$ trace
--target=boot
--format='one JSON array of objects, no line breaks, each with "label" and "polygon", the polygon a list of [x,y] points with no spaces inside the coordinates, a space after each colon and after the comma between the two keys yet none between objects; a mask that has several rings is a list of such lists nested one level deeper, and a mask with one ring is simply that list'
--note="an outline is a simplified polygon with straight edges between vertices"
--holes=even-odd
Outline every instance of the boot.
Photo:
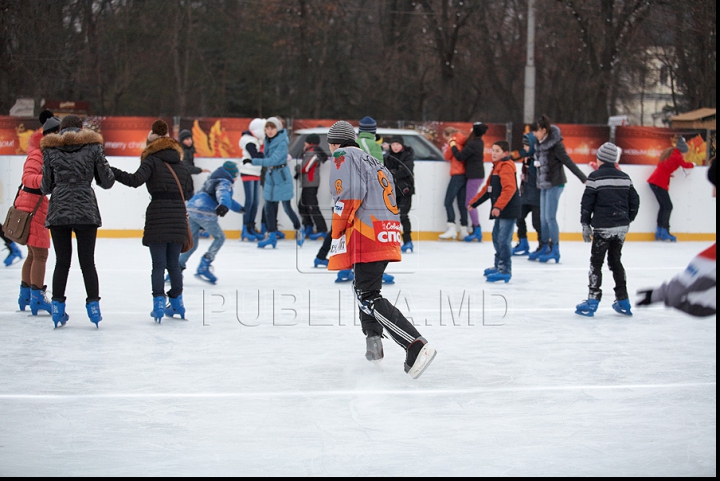
[{"label": "boot", "polygon": [[242,231],[241,234],[241,241],[247,240],[251,242],[258,240],[254,233],[250,231],[252,230],[247,226],[249,225],[243,225]]},{"label": "boot", "polygon": [[321,259],[317,257],[314,260],[314,267],[317,268],[321,266],[328,267],[329,261],[326,259]]},{"label": "boot", "polygon": [[660,235],[661,227],[659,226],[657,226],[655,233],[655,241],[659,241],[660,239]]},{"label": "boot", "polygon": [[375,335],[371,335],[366,338],[366,354],[365,356],[368,361],[377,361],[383,359],[384,355],[382,340],[381,336]]},{"label": "boot", "polygon": [[165,308],[165,317],[173,317],[177,314],[181,319],[185,319],[185,309],[183,301],[182,294],[175,298],[169,297],[169,304]]},{"label": "boot", "polygon": [[550,253],[550,248],[548,244],[540,244],[537,250],[529,254],[528,259],[529,261],[533,261],[538,260],[538,259],[541,255],[545,255]]},{"label": "boot", "polygon": [[538,259],[539,262],[546,263],[553,258],[558,264],[560,259],[559,246],[557,245],[552,245],[552,247],[548,253],[539,256]]},{"label": "boot", "polygon": [[468,227],[463,225],[463,226],[460,227],[458,234],[458,238],[459,240],[463,240],[467,237],[468,237],[470,233],[469,232]]},{"label": "boot", "polygon": [[304,232],[301,230],[296,230],[295,232],[295,236],[296,244],[298,247],[302,247],[303,244],[305,239]]},{"label": "boot", "polygon": [[91,301],[86,304],[86,310],[91,322],[95,324],[97,329],[99,327],[99,323],[102,319],[99,304],[99,300]]},{"label": "boot", "polygon": [[598,307],[600,301],[596,299],[588,299],[577,305],[575,313],[587,317],[594,317],[594,313],[597,311]]},{"label": "boot", "polygon": [[386,273],[383,273],[382,278],[382,284],[387,284],[389,285],[394,284],[394,276],[390,275]]},{"label": "boot", "polygon": [[214,285],[217,281],[216,277],[211,271],[211,265],[212,260],[207,257],[203,256],[196,272],[195,276],[200,279],[210,283]]},{"label": "boot", "polygon": [[199,236],[199,238],[210,238],[210,234],[206,231],[204,229],[200,229],[198,234]]},{"label": "boot", "polygon": [[469,235],[464,237],[464,241],[467,242],[471,242],[477,240],[478,242],[482,242],[482,231],[480,226],[478,225],[473,228],[473,232]]},{"label": "boot", "polygon": [[276,234],[278,240],[282,240],[286,238],[286,237],[285,233],[277,229]]},{"label": "boot", "polygon": [[259,242],[258,241],[257,247],[259,248],[263,248],[269,245],[270,245],[274,248],[276,248],[277,240],[277,232],[271,232],[266,239]]},{"label": "boot", "polygon": [[52,320],[56,329],[60,323],[60,327],[64,326],[69,318],[69,315],[65,313],[66,305],[65,301],[61,302],[56,300],[52,300]]},{"label": "boot", "polygon": [[8,247],[10,252],[6,258],[5,257],[4,263],[6,267],[11,265],[17,261],[22,260],[23,257],[22,252],[19,248],[16,243],[12,242]]},{"label": "boot", "polygon": [[310,235],[309,238],[312,240],[324,239],[328,234],[328,232],[326,231],[320,231]]},{"label": "boot", "polygon": [[659,234],[660,238],[659,240],[669,242],[676,242],[677,238],[669,233],[668,229],[664,228],[660,228]]},{"label": "boot", "polygon": [[267,228],[265,223],[261,223],[261,229],[259,233],[263,238],[264,238],[267,233]]},{"label": "boot", "polygon": [[411,240],[401,246],[401,251],[402,253],[406,253],[408,251],[413,252],[414,250],[414,246]]},{"label": "boot", "polygon": [[428,346],[427,342],[424,338],[420,337],[408,346],[404,370],[414,379],[419,378],[427,368],[436,356],[436,350]]},{"label": "boot", "polygon": [[624,299],[622,300],[617,300],[612,304],[612,308],[617,312],[624,315],[629,316],[633,315],[631,311],[631,305],[629,299]]},{"label": "boot", "polygon": [[19,296],[18,300],[18,304],[21,311],[25,311],[25,307],[29,306],[31,302],[31,287],[24,283],[21,283]]},{"label": "boot", "polygon": [[484,271],[483,275],[486,277],[488,277],[490,275],[499,273],[497,267],[492,267],[490,268],[486,268]]},{"label": "boot", "polygon": [[513,256],[524,256],[530,254],[530,247],[527,238],[520,238],[517,246],[513,248],[512,253]]},{"label": "boot", "polygon": [[37,316],[39,310],[44,310],[48,312],[48,314],[52,314],[52,305],[48,300],[45,295],[47,285],[41,288],[33,285],[31,287],[31,300],[30,304],[31,312],[33,316]]},{"label": "boot", "polygon": [[303,238],[310,238],[314,235],[313,226],[309,225],[305,225],[302,231]]},{"label": "boot", "polygon": [[160,323],[162,319],[165,314],[165,296],[153,296],[153,309],[149,315],[154,318],[155,322]]},{"label": "boot", "polygon": [[338,271],[337,277],[335,281],[336,283],[349,282],[354,280],[354,274],[352,270],[350,269],[344,269],[346,270],[342,270]]},{"label": "boot", "polygon": [[447,225],[447,229],[444,233],[439,236],[439,240],[453,240],[456,238],[457,234],[457,228],[455,224],[453,223],[448,222]]},{"label": "boot", "polygon": [[510,273],[502,272],[497,271],[499,272],[490,273],[486,278],[487,282],[496,282],[503,281],[506,283],[508,283],[512,277]]}]

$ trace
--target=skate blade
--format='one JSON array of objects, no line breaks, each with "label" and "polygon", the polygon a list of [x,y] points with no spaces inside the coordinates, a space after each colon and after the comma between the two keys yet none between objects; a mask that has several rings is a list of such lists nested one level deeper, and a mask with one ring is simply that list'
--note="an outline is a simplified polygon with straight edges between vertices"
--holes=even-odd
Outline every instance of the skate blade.
[{"label": "skate blade", "polygon": [[414,379],[418,379],[432,362],[437,354],[436,350],[426,344],[419,353],[417,358],[413,366],[407,373]]},{"label": "skate blade", "polygon": [[195,277],[205,282],[210,284],[215,285],[217,281],[210,280],[199,275],[195,274]]}]

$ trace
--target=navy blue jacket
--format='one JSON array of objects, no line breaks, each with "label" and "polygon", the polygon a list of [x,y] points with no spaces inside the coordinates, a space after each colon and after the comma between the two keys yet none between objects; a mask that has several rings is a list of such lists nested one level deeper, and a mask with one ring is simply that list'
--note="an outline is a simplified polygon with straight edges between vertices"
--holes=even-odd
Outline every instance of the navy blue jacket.
[{"label": "navy blue jacket", "polygon": [[605,228],[623,226],[627,226],[636,218],[639,208],[639,197],[629,176],[625,173],[616,168],[616,164],[608,163],[601,163],[600,167],[589,175],[581,203],[581,223],[591,225],[595,228]]}]

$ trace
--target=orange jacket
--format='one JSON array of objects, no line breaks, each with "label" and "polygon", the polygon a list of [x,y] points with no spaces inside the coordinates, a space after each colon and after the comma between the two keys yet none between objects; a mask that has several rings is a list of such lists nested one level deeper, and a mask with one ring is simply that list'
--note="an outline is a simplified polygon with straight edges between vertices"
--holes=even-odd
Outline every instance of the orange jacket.
[{"label": "orange jacket", "polygon": [[451,176],[456,175],[465,175],[465,166],[464,162],[457,160],[454,156],[449,143],[454,140],[456,142],[456,146],[459,151],[462,151],[467,141],[467,137],[463,132],[458,132],[453,135],[445,146],[443,151],[445,160],[451,162],[450,174]]},{"label": "orange jacket", "polygon": [[493,182],[493,176],[499,177],[499,184],[501,187],[499,195],[496,200],[492,203],[492,208],[497,208],[502,212],[508,204],[513,198],[517,191],[516,172],[516,166],[512,160],[502,161],[493,161],[493,167],[490,175],[480,191],[473,197],[469,203],[470,205],[474,204],[488,193],[488,198],[494,198],[495,196],[488,192],[488,188]]}]

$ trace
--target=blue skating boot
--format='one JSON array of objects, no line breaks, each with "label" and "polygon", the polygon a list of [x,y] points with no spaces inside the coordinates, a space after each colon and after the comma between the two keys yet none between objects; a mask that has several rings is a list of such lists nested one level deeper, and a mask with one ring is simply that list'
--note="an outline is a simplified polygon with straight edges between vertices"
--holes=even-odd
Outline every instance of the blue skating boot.
[{"label": "blue skating boot", "polygon": [[402,253],[406,253],[408,251],[413,252],[414,250],[414,246],[411,240],[401,246],[401,251]]},{"label": "blue skating boot", "polygon": [[276,248],[277,242],[277,232],[271,232],[266,239],[259,242],[258,241],[257,247],[259,248],[263,248],[269,245],[270,245],[274,248]]},{"label": "blue skating boot", "polygon": [[17,245],[17,244],[13,242],[8,247],[10,252],[6,258],[4,259],[4,263],[6,267],[11,265],[17,261],[22,260],[23,257],[22,252]]},{"label": "blue skating boot", "polygon": [[65,313],[66,307],[66,302],[60,302],[56,300],[52,300],[52,320],[56,329],[60,324],[60,327],[64,326],[69,318],[69,315]]},{"label": "blue skating boot", "polygon": [[326,231],[319,231],[315,233],[310,235],[309,238],[312,240],[324,239],[328,234],[328,232]]},{"label": "blue skating boot", "polygon": [[286,238],[286,237],[285,233],[279,230],[275,232],[278,240],[282,240]]},{"label": "blue skating boot", "polygon": [[200,279],[212,284],[216,284],[217,278],[211,271],[211,265],[212,260],[204,256],[203,256],[200,264],[197,269],[195,276]]},{"label": "blue skating boot", "polygon": [[309,225],[305,225],[302,230],[302,234],[304,238],[312,238],[312,235],[314,235],[313,226]]},{"label": "blue skating boot", "polygon": [[86,308],[90,321],[96,325],[96,328],[99,328],[99,323],[102,319],[99,305],[99,301],[91,301],[86,304]]},{"label": "blue skating boot", "polygon": [[153,296],[153,309],[150,314],[157,323],[161,323],[161,321],[165,313],[165,296]]},{"label": "blue skating boot", "polygon": [[200,238],[209,238],[210,236],[208,232],[203,229],[200,229],[198,234]]},{"label": "blue skating boot", "polygon": [[305,239],[303,230],[296,230],[295,232],[295,236],[296,244],[298,247],[302,247],[303,244]]},{"label": "blue skating boot", "polygon": [[30,304],[31,312],[33,316],[37,316],[39,310],[44,310],[48,312],[48,314],[52,314],[52,305],[48,300],[45,295],[46,285],[41,288],[33,285],[31,288],[31,300]]},{"label": "blue skating boot", "polygon": [[558,264],[560,259],[559,246],[554,244],[547,254],[543,254],[538,257],[538,261],[546,264],[549,260],[554,259]]},{"label": "blue skating boot", "polygon": [[583,316],[590,317],[594,317],[594,313],[597,311],[598,307],[600,301],[596,299],[588,299],[577,305],[575,313]]},{"label": "blue skating boot", "polygon": [[169,303],[165,309],[165,316],[169,317],[173,317],[177,314],[181,319],[185,319],[185,307],[184,307],[182,295],[177,296],[179,297],[173,298],[169,298]]},{"label": "blue skating boot", "polygon": [[314,267],[317,268],[321,266],[328,267],[329,261],[326,259],[321,259],[317,257],[314,260]]},{"label": "blue skating boot", "polygon": [[550,253],[550,246],[547,244],[541,244],[538,248],[538,249],[533,252],[529,254],[528,259],[530,261],[536,261],[541,255],[545,255]]},{"label": "blue skating boot", "polygon": [[242,231],[241,234],[241,241],[247,240],[253,242],[257,240],[258,240],[256,236],[248,227],[248,225],[243,225]]},{"label": "blue skating boot", "polygon": [[482,242],[482,231],[480,226],[476,226],[471,234],[463,238],[465,242],[470,242],[475,241]]},{"label": "blue skating boot", "polygon": [[31,302],[31,287],[21,283],[19,296],[18,300],[18,304],[21,311],[25,311],[25,307],[29,306]]},{"label": "blue skating boot", "polygon": [[261,225],[261,229],[259,233],[262,237],[263,238],[264,238],[268,231],[265,223],[262,223]]},{"label": "blue skating boot", "polygon": [[354,274],[352,270],[350,269],[344,269],[346,270],[342,270],[338,271],[337,277],[335,281],[336,283],[349,282],[354,280]]},{"label": "blue skating boot", "polygon": [[390,285],[395,283],[394,280],[394,276],[390,275],[386,273],[383,273],[382,278],[382,283]]},{"label": "blue skating boot", "polygon": [[498,273],[498,269],[497,267],[494,267],[490,268],[486,268],[484,271],[483,275],[486,277],[488,277],[490,275]]},{"label": "blue skating boot", "polygon": [[517,246],[513,248],[512,253],[513,256],[524,256],[530,254],[530,247],[527,238],[520,238]]},{"label": "blue skating boot", "polygon": [[631,311],[631,305],[629,299],[624,299],[622,300],[617,300],[612,304],[612,308],[617,312],[624,315],[629,316],[633,315]]},{"label": "blue skating boot", "polygon": [[660,228],[659,232],[659,236],[660,236],[659,240],[667,242],[676,242],[677,238],[669,233],[669,231],[665,228]]},{"label": "blue skating boot", "polygon": [[487,282],[496,282],[503,281],[506,283],[508,283],[512,277],[510,273],[498,272],[493,272],[495,273],[490,273],[486,278]]},{"label": "blue skating boot", "polygon": [[660,237],[661,226],[657,226],[655,234],[655,241],[657,241],[661,240]]}]

